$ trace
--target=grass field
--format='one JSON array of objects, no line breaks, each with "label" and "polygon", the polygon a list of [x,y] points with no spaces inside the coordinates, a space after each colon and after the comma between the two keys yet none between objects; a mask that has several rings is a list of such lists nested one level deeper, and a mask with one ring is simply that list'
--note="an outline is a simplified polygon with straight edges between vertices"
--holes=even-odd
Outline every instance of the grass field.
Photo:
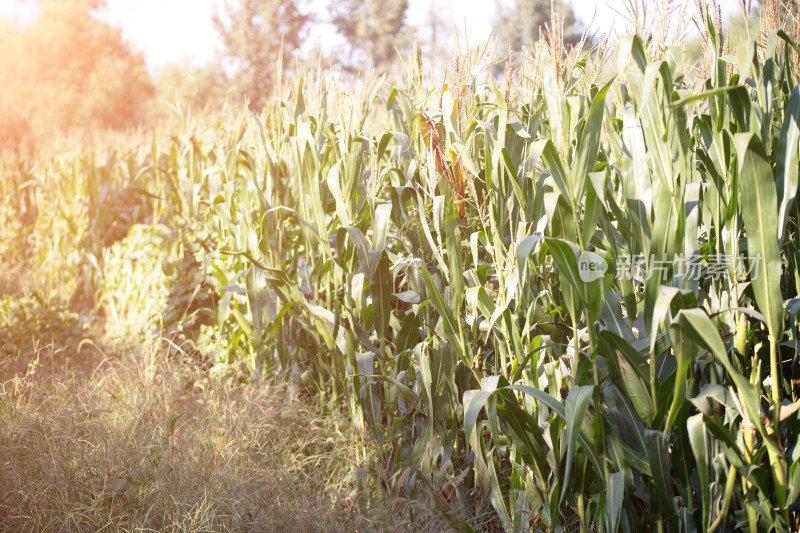
[{"label": "grass field", "polygon": [[413,504],[376,495],[367,503],[360,491],[376,490],[356,483],[355,471],[365,465],[364,448],[354,436],[345,417],[291,393],[285,384],[244,384],[231,380],[209,380],[205,371],[185,362],[164,360],[155,350],[132,353],[103,353],[92,347],[72,356],[60,353],[41,356],[30,368],[5,370],[0,391],[0,526],[3,531],[294,531],[445,530],[435,514],[411,527],[405,507]]}]

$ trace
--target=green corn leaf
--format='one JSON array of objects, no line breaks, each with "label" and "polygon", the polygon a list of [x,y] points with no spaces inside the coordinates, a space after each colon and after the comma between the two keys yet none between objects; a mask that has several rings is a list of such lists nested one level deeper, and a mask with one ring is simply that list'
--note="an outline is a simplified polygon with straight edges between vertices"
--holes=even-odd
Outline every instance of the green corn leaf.
[{"label": "green corn leaf", "polygon": [[707,315],[702,309],[680,310],[675,319],[681,327],[685,329],[689,336],[714,355],[715,359],[721,363],[735,384],[742,403],[749,421],[758,428],[763,437],[767,436],[761,423],[760,398],[758,393],[751,383],[734,368],[728,356],[724,345],[716,328]]},{"label": "green corn leaf", "polygon": [[581,431],[585,414],[590,402],[594,388],[594,386],[581,386],[570,390],[565,402],[566,432],[565,438],[567,443],[565,468],[561,483],[561,493],[559,497],[559,502],[563,500],[569,485],[569,480],[575,453],[575,449],[578,437]]},{"label": "green corn leaf", "polygon": [[447,217],[445,222],[447,235],[447,251],[449,266],[452,307],[454,316],[459,316],[461,311],[464,287],[461,233],[458,227],[458,223],[454,213]]},{"label": "green corn leaf", "polygon": [[781,263],[777,196],[771,167],[758,138],[752,134],[742,133],[734,136],[739,167],[741,200],[740,205],[747,235],[748,253],[752,261],[759,261],[757,275],[751,275],[752,284],[759,309],[766,318],[771,339],[780,339],[783,332],[783,302],[780,291]]},{"label": "green corn leaf", "polygon": [[592,105],[579,136],[570,174],[572,178],[572,198],[582,198],[589,172],[593,170],[599,149],[606,104],[606,95],[614,82],[613,78],[599,90],[592,101]]},{"label": "green corn leaf", "polygon": [[564,240],[549,237],[545,239],[547,247],[557,266],[559,273],[568,284],[579,294],[583,294],[584,284],[580,277],[577,259],[579,252],[578,247],[574,244]]},{"label": "green corn leaf", "polygon": [[655,508],[660,509],[661,515],[666,518],[672,528],[677,529],[677,521],[673,506],[673,495],[670,471],[670,464],[663,432],[648,429],[645,433],[645,442],[648,460],[652,471],[652,478],[651,497],[656,503]]},{"label": "green corn leaf", "polygon": [[778,240],[781,245],[784,239],[788,213],[789,209],[794,202],[798,186],[798,151],[800,147],[800,86],[795,86],[791,93],[779,138],[776,170],[776,185],[778,197]]},{"label": "green corn leaf", "polygon": [[391,264],[385,251],[369,251],[371,263],[370,268],[373,269],[370,273],[369,281],[372,298],[373,308],[373,315],[376,331],[379,341],[385,340],[390,329],[392,292],[394,284],[392,275],[390,271]]},{"label": "green corn leaf", "polygon": [[619,530],[620,518],[622,511],[625,492],[625,476],[623,472],[617,472],[609,474],[608,483],[608,490],[606,498],[605,523],[606,530],[609,532],[614,532]]},{"label": "green corn leaf", "polygon": [[[516,384],[507,386],[507,389],[520,391],[532,397],[552,410],[561,418],[566,421],[566,411],[564,405],[559,402],[553,397],[541,390],[527,385]],[[588,455],[597,473],[603,472],[602,461],[596,453],[595,449],[581,431],[576,430],[576,438],[578,443],[581,444],[583,452]]]},{"label": "green corn leaf", "polygon": [[517,246],[517,260],[518,274],[521,284],[527,277],[527,268],[529,256],[531,255],[536,248],[536,246],[542,239],[542,237],[538,235],[529,235],[522,239]]},{"label": "green corn leaf", "polygon": [[702,523],[704,530],[710,526],[711,510],[710,469],[710,462],[708,444],[708,437],[702,414],[697,414],[690,417],[687,421],[687,427],[689,439],[696,462],[700,485],[702,512]]},{"label": "green corn leaf", "polygon": [[558,189],[565,201],[572,204],[574,199],[570,188],[567,174],[564,168],[560,157],[552,141],[548,139],[544,140],[538,141],[534,144],[533,150],[538,153],[542,153],[542,158],[555,182]]},{"label": "green corn leaf", "polygon": [[[436,286],[427,269],[423,266],[421,269],[426,287],[427,295],[433,306],[439,314],[443,323],[443,331],[446,338],[454,349],[463,354],[463,347],[460,336],[460,329],[452,310],[443,297]],[[470,367],[473,362],[469,361]]]}]

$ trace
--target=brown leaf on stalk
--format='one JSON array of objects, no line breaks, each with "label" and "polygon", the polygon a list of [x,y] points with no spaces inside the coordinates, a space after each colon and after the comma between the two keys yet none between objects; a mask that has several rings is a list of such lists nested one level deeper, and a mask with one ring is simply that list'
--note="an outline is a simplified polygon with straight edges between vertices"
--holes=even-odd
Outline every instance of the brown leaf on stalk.
[{"label": "brown leaf on stalk", "polygon": [[[451,148],[452,160],[458,172],[460,178],[457,182],[458,188],[457,187],[458,197],[463,201],[465,197],[467,185],[472,199],[482,220],[484,216],[484,208],[477,195],[477,189],[474,182],[474,178],[478,175],[473,162],[470,158],[465,146],[460,143],[455,143]],[[463,207],[460,207],[459,217],[463,219]]]},{"label": "brown leaf on stalk", "polygon": [[457,205],[458,217],[462,219],[465,215],[465,207],[464,203],[465,195],[465,188],[464,171],[460,162],[457,158],[452,165],[449,165],[442,148],[441,136],[437,128],[437,124],[424,112],[418,110],[417,115],[420,119],[422,136],[428,150],[432,153],[435,164],[436,170],[445,180],[454,192],[454,198]]},{"label": "brown leaf on stalk", "polygon": [[420,119],[421,125],[422,137],[425,142],[427,149],[433,154],[435,163],[436,171],[443,176],[450,186],[454,188],[454,182],[453,177],[448,168],[442,149],[440,136],[435,123],[426,113],[419,110],[417,114]]},{"label": "brown leaf on stalk", "polygon": [[465,184],[463,168],[459,161],[456,161],[453,166],[455,177],[455,186],[454,190],[457,207],[458,218],[463,219],[465,215],[465,209],[464,196]]}]

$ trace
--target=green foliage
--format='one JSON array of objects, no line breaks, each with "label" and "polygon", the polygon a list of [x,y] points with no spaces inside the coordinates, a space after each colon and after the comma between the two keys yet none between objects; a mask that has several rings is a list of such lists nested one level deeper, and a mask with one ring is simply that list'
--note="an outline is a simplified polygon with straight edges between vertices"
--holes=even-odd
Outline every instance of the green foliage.
[{"label": "green foliage", "polygon": [[214,287],[214,280],[206,271],[204,267],[205,256],[213,247],[213,241],[207,230],[200,228],[194,232],[185,231],[181,233],[182,241],[173,245],[176,249],[172,259],[163,264],[164,273],[169,281],[169,291],[162,305],[161,328],[165,336],[174,340],[185,351],[196,351],[200,342],[201,356],[210,352],[205,333],[211,328],[213,336],[216,313],[220,298]]},{"label": "green foliage", "polygon": [[18,357],[29,358],[43,349],[55,353],[65,350],[75,351],[86,335],[87,329],[85,324],[76,313],[69,310],[64,304],[57,301],[48,301],[36,292],[33,296],[21,298],[5,297],[0,300],[0,358],[5,362]]},{"label": "green foliage", "polygon": [[128,128],[140,124],[144,118],[145,107],[154,91],[142,57],[131,50],[122,40],[121,31],[98,19],[95,13],[104,6],[104,2],[91,0],[40,1],[36,18],[30,25],[18,28],[10,24],[0,26],[0,46],[4,51],[0,60],[0,114],[10,118],[10,128],[4,128],[0,150],[20,148],[20,144],[31,144],[35,141],[51,140],[59,133]]},{"label": "green foliage", "polygon": [[[164,275],[163,266],[170,259],[169,229],[162,225],[135,224],[124,238],[110,245],[103,253],[102,274],[97,281],[96,304],[103,311],[106,329],[117,340],[139,339],[159,329],[161,305],[169,291],[169,279]],[[129,281],[136,280],[135,284]]]}]

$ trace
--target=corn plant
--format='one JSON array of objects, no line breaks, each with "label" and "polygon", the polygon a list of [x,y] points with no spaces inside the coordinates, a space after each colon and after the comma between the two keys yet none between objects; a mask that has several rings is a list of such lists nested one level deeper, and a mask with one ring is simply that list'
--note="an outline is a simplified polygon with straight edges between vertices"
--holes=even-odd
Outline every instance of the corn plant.
[{"label": "corn plant", "polygon": [[[705,25],[708,76],[688,76],[683,48],[659,46],[646,37],[630,36],[587,53],[564,56],[554,43],[538,43],[521,75],[530,81],[516,88],[510,69],[500,86],[491,74],[492,56],[486,46],[454,55],[443,81],[427,85],[420,50],[411,51],[405,88],[366,76],[355,88],[333,77],[306,73],[260,114],[223,114],[206,121],[185,114],[169,133],[132,149],[64,156],[19,169],[20,182],[42,181],[34,194],[41,216],[29,245],[36,268],[69,279],[86,279],[112,312],[136,299],[119,288],[127,276],[166,291],[137,255],[101,232],[110,225],[103,210],[115,190],[126,190],[142,200],[126,215],[174,236],[163,262],[204,271],[191,283],[216,285],[202,337],[220,365],[244,364],[254,378],[280,376],[343,406],[376,452],[356,477],[379,469],[384,489],[437,506],[456,531],[477,528],[487,505],[497,526],[509,530],[796,530],[799,491],[797,314],[800,309],[797,204],[800,95],[795,61],[797,46],[784,31],[748,36],[731,55],[710,18]],[[183,319],[168,311],[163,320],[174,325]]]}]

